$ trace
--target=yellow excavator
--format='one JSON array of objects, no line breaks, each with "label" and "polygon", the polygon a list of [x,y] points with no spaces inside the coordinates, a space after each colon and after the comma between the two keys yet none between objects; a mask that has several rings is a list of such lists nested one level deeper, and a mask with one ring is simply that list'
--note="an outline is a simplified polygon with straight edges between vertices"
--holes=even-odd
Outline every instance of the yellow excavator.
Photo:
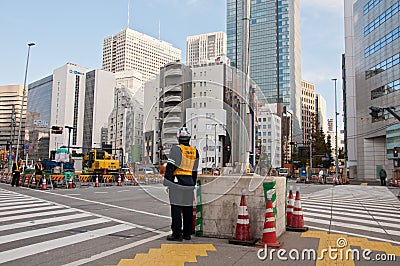
[{"label": "yellow excavator", "polygon": [[98,175],[110,174],[108,175],[118,174],[120,169],[120,165],[118,160],[113,159],[111,155],[109,155],[106,151],[98,149],[92,149],[94,150],[90,150],[88,154],[84,156],[82,163],[84,167],[85,168],[86,168],[89,174],[94,174],[92,175],[100,174]]}]

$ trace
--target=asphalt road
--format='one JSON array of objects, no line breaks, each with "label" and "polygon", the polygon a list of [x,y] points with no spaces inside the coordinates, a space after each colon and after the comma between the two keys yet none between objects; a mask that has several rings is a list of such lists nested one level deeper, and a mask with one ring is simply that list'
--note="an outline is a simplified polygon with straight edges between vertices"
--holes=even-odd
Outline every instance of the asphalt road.
[{"label": "asphalt road", "polygon": [[[159,184],[137,187],[133,186],[85,187],[72,189],[38,190],[16,187],[0,183],[0,264],[13,265],[117,265],[121,259],[133,259],[137,253],[148,253],[150,248],[158,248],[167,243],[164,237],[170,233],[170,213],[165,188]],[[381,187],[316,185],[290,183],[294,189],[300,188],[305,220],[310,229],[328,232],[345,234],[393,244],[400,245],[400,228],[397,221],[400,217],[400,203],[395,195],[396,191]],[[266,265],[258,259],[254,248],[229,245],[226,240],[205,238],[196,238],[186,243],[213,244],[216,248],[216,252],[208,252],[210,256],[198,258],[198,265]],[[289,232],[282,237],[289,246],[318,248],[318,239],[302,238],[300,233]],[[271,265],[290,265],[280,261]],[[315,265],[315,263],[303,262],[298,265]]]}]

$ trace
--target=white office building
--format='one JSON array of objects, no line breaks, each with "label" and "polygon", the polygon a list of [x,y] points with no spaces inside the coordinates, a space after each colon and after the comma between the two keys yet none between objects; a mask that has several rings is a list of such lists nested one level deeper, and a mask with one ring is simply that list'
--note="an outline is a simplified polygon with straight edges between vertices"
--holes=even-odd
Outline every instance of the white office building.
[{"label": "white office building", "polygon": [[181,60],[181,50],[172,46],[172,44],[152,37],[128,28],[123,30],[115,35],[105,38],[103,42],[103,56],[102,69],[115,73],[116,72],[124,71],[133,69],[139,71],[142,76],[142,84],[159,74],[160,68],[166,64],[177,60]]},{"label": "white office building", "polygon": [[221,56],[225,56],[227,53],[227,38],[225,32],[212,32],[214,33],[209,33],[191,36],[188,36],[186,42],[186,55],[187,65],[191,66],[203,64],[208,62],[210,58]]},{"label": "white office building", "polygon": [[[113,73],[108,72],[101,70],[94,70],[89,72],[87,69],[71,63],[65,65],[53,71],[53,77],[50,126],[60,126],[64,127],[63,134],[50,134],[50,141],[49,146],[50,151],[54,151],[61,147],[70,145],[71,151],[74,150],[78,153],[86,151],[101,142],[101,128],[107,121],[108,116],[113,108],[113,103],[109,100],[113,98],[115,82],[115,77]],[[66,126],[74,128],[70,133]]]}]

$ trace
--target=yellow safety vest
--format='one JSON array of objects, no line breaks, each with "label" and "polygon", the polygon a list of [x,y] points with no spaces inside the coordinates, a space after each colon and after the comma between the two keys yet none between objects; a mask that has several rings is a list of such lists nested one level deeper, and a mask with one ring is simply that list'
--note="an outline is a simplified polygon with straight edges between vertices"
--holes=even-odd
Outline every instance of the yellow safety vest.
[{"label": "yellow safety vest", "polygon": [[192,173],[194,165],[196,158],[196,149],[195,147],[187,146],[180,144],[179,146],[182,152],[182,159],[180,164],[173,174],[176,175],[192,175]]},{"label": "yellow safety vest", "polygon": [[15,172],[20,172],[20,168],[18,163],[15,163],[16,168],[15,166]]}]

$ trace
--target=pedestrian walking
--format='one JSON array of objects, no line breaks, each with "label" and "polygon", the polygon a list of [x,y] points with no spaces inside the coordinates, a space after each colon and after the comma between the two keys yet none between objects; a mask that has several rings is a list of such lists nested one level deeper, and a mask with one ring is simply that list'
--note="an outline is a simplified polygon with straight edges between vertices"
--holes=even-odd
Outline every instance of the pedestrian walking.
[{"label": "pedestrian walking", "polygon": [[16,161],[16,163],[15,161],[12,168],[13,176],[11,184],[12,188],[15,184],[17,188],[19,185],[20,174],[20,170],[21,166],[20,161]]},{"label": "pedestrian walking", "polygon": [[[192,228],[193,204],[194,190],[197,178],[197,173],[199,154],[195,147],[190,146],[189,142],[191,137],[190,133],[186,127],[182,127],[178,129],[177,136],[179,144],[174,146],[171,148],[164,176],[164,184],[167,188],[170,202],[172,223],[171,222],[172,235],[167,237],[167,241],[182,241],[182,239],[191,240]],[[182,213],[183,215],[183,231],[182,228]]]},{"label": "pedestrian walking", "polygon": [[387,174],[384,168],[383,167],[380,171],[379,176],[380,174],[381,186],[386,186],[386,180]]}]

